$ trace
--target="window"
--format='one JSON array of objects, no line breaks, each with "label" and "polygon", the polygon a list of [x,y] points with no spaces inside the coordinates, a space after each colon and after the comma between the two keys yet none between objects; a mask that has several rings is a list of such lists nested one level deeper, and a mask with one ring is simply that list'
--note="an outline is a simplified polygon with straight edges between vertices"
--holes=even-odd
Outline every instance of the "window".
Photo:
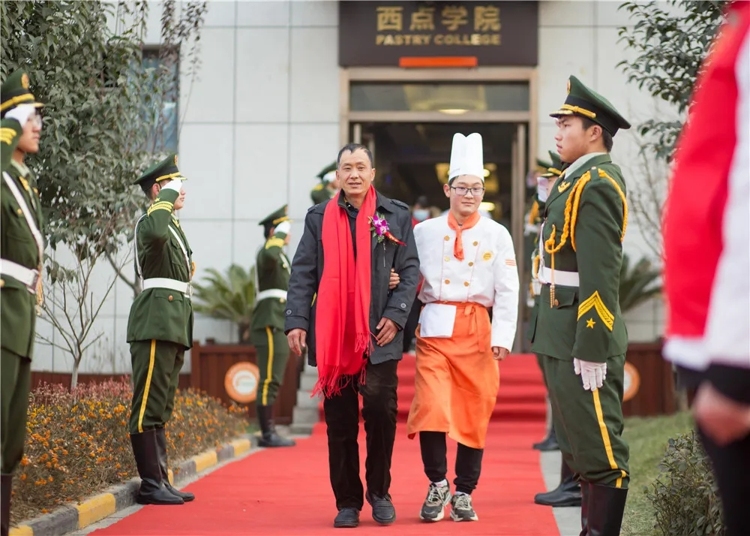
[{"label": "window", "polygon": [[528,111],[530,106],[529,87],[528,82],[474,83],[427,83],[413,82],[409,83],[377,82],[353,82],[350,87],[350,111],[363,111],[367,112],[380,111],[440,111],[447,114],[458,114],[470,111]]},{"label": "window", "polygon": [[143,52],[143,66],[151,72],[153,81],[163,88],[163,94],[156,102],[161,102],[161,106],[149,111],[149,116],[146,122],[150,126],[152,133],[147,146],[149,151],[156,153],[177,153],[179,144],[179,52],[175,51],[166,58],[161,57],[159,48],[145,48]]}]

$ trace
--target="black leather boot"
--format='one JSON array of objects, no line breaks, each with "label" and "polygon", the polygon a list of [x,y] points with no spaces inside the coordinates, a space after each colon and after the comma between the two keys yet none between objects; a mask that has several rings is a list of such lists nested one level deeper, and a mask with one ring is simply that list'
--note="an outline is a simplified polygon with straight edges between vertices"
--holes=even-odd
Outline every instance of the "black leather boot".
[{"label": "black leather boot", "polygon": [[589,484],[589,492],[588,531],[587,536],[619,536],[620,532],[628,490],[625,488],[618,488],[607,486]]},{"label": "black leather boot", "polygon": [[554,425],[549,430],[547,436],[540,442],[533,444],[533,448],[537,450],[544,451],[552,451],[559,450],[559,445],[557,440]]},{"label": "black leather boot", "polygon": [[535,495],[534,502],[541,505],[556,507],[580,507],[582,504],[581,490],[579,485],[574,479],[569,479],[561,482],[559,486],[553,490],[545,493],[540,493]]},{"label": "black leather boot", "polygon": [[273,407],[269,405],[256,405],[256,411],[262,434],[258,444],[261,447],[288,447],[296,445],[295,441],[291,439],[282,437],[276,433],[274,423],[272,417],[272,413]]},{"label": "black leather boot", "polygon": [[194,493],[179,491],[169,483],[168,468],[167,442],[164,428],[156,428],[156,434],[157,448],[158,452],[161,477],[165,488],[174,495],[181,498],[185,502],[189,502],[195,499]]},{"label": "black leather boot", "polygon": [[588,514],[590,507],[590,488],[591,484],[586,481],[581,480],[580,482],[582,499],[581,510],[581,525],[582,529],[579,536],[589,536]]},{"label": "black leather boot", "polygon": [[163,484],[155,430],[148,430],[139,434],[131,434],[130,438],[137,467],[141,482],[140,488],[135,500],[139,504],[170,505],[184,504],[183,500],[170,492]]},{"label": "black leather boot", "polygon": [[0,518],[0,536],[8,536],[10,524],[10,508],[12,489],[12,475],[8,474],[2,474],[1,477],[0,500],[1,505]]},{"label": "black leather boot", "polygon": [[576,507],[581,506],[582,502],[581,493],[581,486],[576,480],[573,472],[563,459],[561,466],[561,481],[557,488],[548,492],[535,495],[534,502],[537,504],[555,507]]}]

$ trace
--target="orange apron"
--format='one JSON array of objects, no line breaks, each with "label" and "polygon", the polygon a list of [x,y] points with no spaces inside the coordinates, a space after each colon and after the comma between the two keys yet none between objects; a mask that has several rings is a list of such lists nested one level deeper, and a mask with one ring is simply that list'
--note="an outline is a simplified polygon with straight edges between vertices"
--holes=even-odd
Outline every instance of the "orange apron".
[{"label": "orange apron", "polygon": [[491,322],[486,308],[473,303],[451,303],[457,306],[453,335],[449,338],[422,338],[417,327],[415,394],[407,421],[407,433],[411,440],[420,431],[446,432],[450,438],[469,447],[480,449],[484,448],[489,421],[495,406],[499,383],[499,368],[491,349]]}]

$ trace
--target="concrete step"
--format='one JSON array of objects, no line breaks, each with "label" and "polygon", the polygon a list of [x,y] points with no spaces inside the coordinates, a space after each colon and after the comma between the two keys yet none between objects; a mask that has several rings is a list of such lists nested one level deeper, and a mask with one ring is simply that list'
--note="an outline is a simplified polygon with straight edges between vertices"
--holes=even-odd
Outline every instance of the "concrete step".
[{"label": "concrete step", "polygon": [[293,429],[300,426],[312,426],[319,421],[319,411],[317,407],[313,408],[304,408],[299,406],[294,408],[293,413],[293,421],[290,427]]},{"label": "concrete step", "polygon": [[318,379],[318,375],[305,372],[301,375],[300,380],[300,388],[299,386],[300,391],[304,391],[308,392],[312,391],[313,388]]},{"label": "concrete step", "polygon": [[318,408],[321,400],[319,396],[313,397],[310,396],[310,391],[297,390],[297,400],[296,407],[303,408]]},{"label": "concrete step", "polygon": [[305,424],[296,425],[298,424],[292,424],[290,427],[290,433],[297,436],[304,435],[311,435],[313,430],[314,425],[312,424],[309,425]]}]

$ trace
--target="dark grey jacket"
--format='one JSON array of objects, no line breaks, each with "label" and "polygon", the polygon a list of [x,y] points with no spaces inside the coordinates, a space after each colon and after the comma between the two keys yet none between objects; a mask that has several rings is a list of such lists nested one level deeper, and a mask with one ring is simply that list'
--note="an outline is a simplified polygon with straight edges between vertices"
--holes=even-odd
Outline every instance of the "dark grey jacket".
[{"label": "dark grey jacket", "polygon": [[[385,316],[402,328],[406,323],[416,292],[419,275],[419,264],[409,208],[406,204],[383,196],[377,193],[377,211],[384,215],[394,236],[404,242],[405,246],[398,245],[387,240],[379,244],[374,236],[371,241],[372,253],[371,303],[370,310],[370,329],[373,334],[381,318]],[[287,299],[285,333],[298,327],[307,331],[308,363],[316,367],[315,318],[317,299],[313,304],[313,298],[317,292],[323,271],[322,227],[324,211],[329,202],[339,202],[339,196],[311,207],[306,215],[304,232],[293,259]],[[370,360],[373,364],[402,359],[403,341],[403,331],[399,330],[398,334],[391,343],[381,347],[374,342]],[[391,267],[400,275],[400,283],[392,292],[388,288]]]}]

